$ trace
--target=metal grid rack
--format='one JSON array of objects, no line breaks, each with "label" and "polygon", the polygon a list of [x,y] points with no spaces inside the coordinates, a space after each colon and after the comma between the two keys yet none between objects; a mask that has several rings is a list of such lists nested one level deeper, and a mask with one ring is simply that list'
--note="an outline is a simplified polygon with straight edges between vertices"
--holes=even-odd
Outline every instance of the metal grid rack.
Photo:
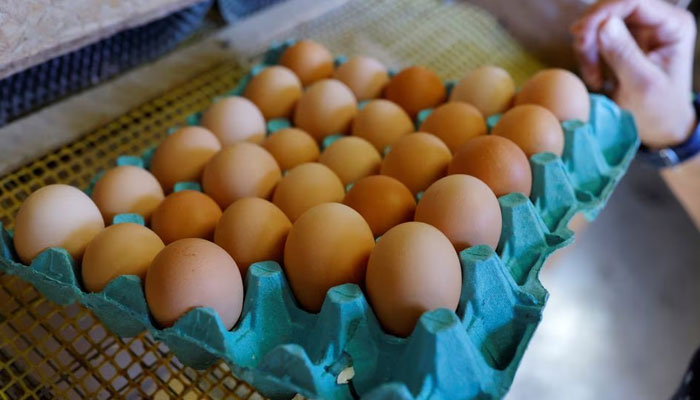
[{"label": "metal grid rack", "polygon": [[[118,338],[106,330],[91,312],[76,305],[61,307],[47,301],[30,286],[14,276],[4,275],[0,277],[0,398],[18,399],[33,398],[156,398],[217,398],[254,399],[262,397],[246,384],[237,380],[223,362],[205,371],[197,371],[183,365],[162,345],[145,333],[133,338]],[[280,37],[312,37],[324,43],[336,54],[367,54],[377,57],[393,68],[420,63],[434,69],[444,78],[458,78],[471,68],[486,63],[501,65],[510,71],[518,84],[542,66],[529,56],[510,38],[490,15],[466,4],[448,4],[433,0],[408,0],[390,1],[356,0],[316,20],[302,25]],[[47,184],[61,182],[84,188],[98,170],[110,167],[120,154],[137,154],[159,142],[171,126],[183,124],[186,116],[206,108],[214,97],[232,89],[246,71],[239,64],[227,63],[218,66],[183,85],[171,90],[75,141],[0,178],[0,221],[11,229],[13,218],[23,200],[33,191]]]}]

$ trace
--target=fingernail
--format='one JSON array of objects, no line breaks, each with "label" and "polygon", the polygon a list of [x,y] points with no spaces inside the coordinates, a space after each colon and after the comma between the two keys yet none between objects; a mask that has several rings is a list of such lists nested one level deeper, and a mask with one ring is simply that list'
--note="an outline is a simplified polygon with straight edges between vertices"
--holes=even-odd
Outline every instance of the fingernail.
[{"label": "fingernail", "polygon": [[624,33],[626,27],[623,21],[619,18],[615,17],[611,17],[604,25],[601,30],[600,35],[601,42],[605,45],[610,44],[618,40]]}]

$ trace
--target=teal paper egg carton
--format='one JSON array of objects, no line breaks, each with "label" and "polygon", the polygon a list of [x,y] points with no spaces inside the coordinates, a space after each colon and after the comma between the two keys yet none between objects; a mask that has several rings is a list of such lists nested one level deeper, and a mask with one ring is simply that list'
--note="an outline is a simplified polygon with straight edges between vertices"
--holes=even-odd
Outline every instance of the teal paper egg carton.
[{"label": "teal paper egg carton", "polygon": [[[477,399],[500,398],[507,392],[525,350],[541,318],[548,295],[537,276],[549,254],[573,242],[573,234],[566,226],[575,214],[582,211],[591,220],[602,209],[637,152],[639,141],[632,116],[603,96],[591,95],[590,122],[564,121],[565,145],[561,158],[546,152],[531,156],[533,186],[530,198],[516,192],[499,198],[503,219],[501,239],[496,251],[487,246],[475,246],[459,252],[463,276],[462,291],[457,310],[439,309],[424,313],[411,335],[403,339],[384,333],[359,286],[350,283],[329,289],[320,313],[314,315],[299,308],[279,264],[269,261],[252,264],[245,280],[245,298],[242,315],[233,330],[226,331],[216,313],[210,308],[197,308],[187,313],[170,328],[160,329],[149,315],[140,278],[126,275],[113,280],[99,293],[86,293],[81,286],[79,268],[64,249],[56,248],[45,250],[28,266],[20,264],[13,250],[11,232],[0,230],[0,269],[30,282],[45,296],[58,304],[80,303],[92,310],[108,329],[120,336],[131,337],[145,330],[168,345],[181,362],[194,368],[205,368],[223,358],[236,375],[270,398],[291,398],[296,392],[311,398],[346,399]],[[251,77],[267,65],[275,64],[288,42],[270,49],[261,65],[255,66],[231,94],[240,94]],[[147,167],[153,149],[140,156],[121,156],[117,163]],[[289,125],[289,121],[280,119],[268,122],[270,132]],[[121,215],[114,222],[134,221],[133,216]],[[180,183],[177,189],[196,188],[196,184]],[[200,115],[192,115],[187,122],[196,124]]]}]

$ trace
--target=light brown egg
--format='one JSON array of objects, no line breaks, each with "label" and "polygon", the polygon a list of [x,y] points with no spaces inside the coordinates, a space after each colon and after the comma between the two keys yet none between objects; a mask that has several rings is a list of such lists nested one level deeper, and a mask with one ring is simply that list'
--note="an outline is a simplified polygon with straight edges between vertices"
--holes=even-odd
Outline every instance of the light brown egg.
[{"label": "light brown egg", "polygon": [[299,78],[304,87],[319,80],[330,77],[333,73],[333,57],[326,47],[314,41],[307,39],[303,39],[288,48],[282,54],[280,60],[280,64],[292,70]]},{"label": "light brown egg", "polygon": [[314,139],[307,133],[300,129],[294,128],[285,128],[275,132],[266,139],[262,145],[275,159],[282,170],[285,171],[303,163],[317,161],[320,154],[318,145]]},{"label": "light brown egg", "polygon": [[325,165],[335,172],[344,185],[354,182],[360,178],[378,173],[382,161],[381,156],[371,143],[364,139],[350,136],[341,138],[332,143],[329,147],[324,150],[320,156],[319,162]]},{"label": "light brown egg", "polygon": [[313,312],[319,312],[328,290],[335,286],[347,283],[361,284],[364,279],[367,261],[370,253],[374,246],[374,240],[371,230],[360,214],[349,207],[339,203],[328,203],[315,206],[303,214],[293,225],[289,232],[284,251],[284,269],[291,288],[297,300],[304,309]]},{"label": "light brown egg", "polygon": [[128,166],[118,166],[107,171],[95,184],[91,195],[92,199],[100,210],[104,218],[105,224],[109,225],[117,214],[132,213],[141,215],[146,221],[150,221],[150,216],[164,198],[164,192],[156,178],[148,171],[143,168]]},{"label": "light brown egg", "polygon": [[344,186],[341,181],[333,171],[321,163],[304,163],[290,170],[282,179],[278,185],[273,196],[273,203],[283,211],[292,222],[307,210],[316,205],[329,202],[341,202],[345,194]]},{"label": "light brown egg", "polygon": [[433,134],[442,140],[448,147],[452,153],[456,152],[460,147],[470,139],[474,137],[486,134],[487,130],[485,120],[479,111],[472,105],[462,102],[450,102],[436,108],[426,119],[420,126],[421,131]]},{"label": "light brown egg", "polygon": [[281,170],[272,155],[260,146],[252,143],[241,142],[224,148],[217,155],[212,158],[205,168],[202,179],[202,184],[204,192],[213,198],[219,205],[223,209],[238,199],[245,197],[255,197],[268,198],[281,178]]},{"label": "light brown egg", "polygon": [[380,170],[381,174],[390,176],[398,180],[406,186],[414,195],[425,189],[431,184],[445,175],[452,156],[448,147],[435,135],[419,132],[406,135],[393,145],[383,161]]},{"label": "light brown egg", "polygon": [[215,135],[205,128],[196,126],[189,126],[181,128],[169,136],[159,144],[150,162],[150,170],[160,183],[166,193],[172,192],[175,183],[189,181],[198,182],[201,178],[202,173],[206,164],[221,148],[221,144]]},{"label": "light brown egg", "polygon": [[491,65],[484,65],[472,71],[462,78],[455,86],[450,95],[450,101],[456,101],[469,103],[478,109],[483,116],[487,117],[497,113],[501,113],[507,110],[511,106],[515,91],[515,84],[509,73],[505,70],[499,67]]},{"label": "light brown egg", "polygon": [[222,214],[221,208],[212,198],[203,193],[193,190],[184,190],[168,195],[154,212],[151,219],[151,227],[166,244],[185,238],[199,238],[212,240],[215,228]]},{"label": "light brown egg", "polygon": [[165,247],[164,243],[154,232],[142,225],[133,223],[121,223],[110,226],[102,231],[90,242],[85,251],[81,267],[81,273],[84,286],[90,292],[99,292],[111,281],[121,275],[135,275],[144,280],[148,269],[156,255]]},{"label": "light brown egg", "polygon": [[383,89],[389,81],[389,76],[387,70],[382,63],[373,58],[365,56],[355,56],[337,68],[334,74],[334,78],[339,80],[344,83],[351,89],[358,101],[362,101],[379,97]]},{"label": "light brown egg", "polygon": [[425,312],[439,308],[456,309],[459,301],[462,283],[462,273],[459,259],[455,250],[445,235],[435,228],[427,224],[419,222],[407,222],[394,227],[382,236],[371,253],[367,268],[366,282],[367,292],[374,311],[383,328],[390,334],[405,337],[411,333],[421,315]]},{"label": "light brown egg", "polygon": [[370,227],[375,237],[381,236],[389,229],[399,224],[413,219],[416,203],[412,193],[401,182],[391,177],[382,175],[366,176],[357,181],[347,193],[343,202],[361,214]]},{"label": "light brown egg", "polygon": [[526,196],[530,195],[532,184],[532,174],[528,159],[520,148],[510,140],[499,136],[488,135],[474,138],[470,140],[461,147],[454,156],[448,168],[448,174],[462,174],[474,176],[488,185],[497,197],[514,192],[520,192]]},{"label": "light brown egg", "polygon": [[235,96],[221,98],[204,111],[200,123],[203,127],[208,129],[215,134],[223,146],[227,146],[239,142],[246,141],[254,143],[260,143],[265,139],[266,129],[266,123],[262,113],[253,102],[243,97]]},{"label": "light brown egg", "polygon": [[67,185],[53,184],[42,187],[31,194],[22,204],[16,216],[13,240],[14,247],[21,261],[27,265],[43,250],[53,247],[64,248],[77,262],[81,259],[86,246],[98,233],[104,229],[104,220],[98,208],[88,196],[79,189]]},{"label": "light brown egg", "polygon": [[492,130],[492,134],[510,139],[522,149],[528,158],[535,154],[542,152],[551,152],[560,157],[564,147],[564,134],[559,121],[548,109],[534,104],[525,104],[514,107],[502,116]]},{"label": "light brown egg", "polygon": [[357,102],[350,89],[341,82],[333,79],[326,79],[316,82],[308,87],[300,99],[295,110],[294,119],[295,126],[307,132],[320,142],[327,136],[334,134],[340,134],[345,133],[349,130],[350,124],[357,112]]},{"label": "light brown egg", "polygon": [[584,84],[578,76],[564,69],[545,69],[532,76],[522,87],[515,100],[515,105],[530,104],[538,104],[550,110],[560,121],[573,120],[588,121],[590,112],[590,102],[587,90]]},{"label": "light brown egg", "polygon": [[171,326],[186,313],[197,307],[208,307],[216,310],[225,329],[231,329],[238,320],[242,311],[244,292],[241,276],[236,263],[226,251],[212,242],[196,238],[180,239],[168,245],[156,256],[147,272],[145,283],[145,295],[150,312],[162,328]]},{"label": "light brown egg", "polygon": [[429,69],[421,66],[412,66],[401,71],[391,79],[385,90],[385,98],[394,102],[401,106],[413,119],[421,110],[434,107],[441,103],[445,100],[446,92],[442,82],[436,73]]},{"label": "light brown egg", "polygon": [[246,87],[244,96],[256,104],[266,119],[279,118],[286,118],[290,116],[296,103],[301,96],[302,92],[302,84],[296,75],[289,69],[283,66],[271,66],[262,70],[260,73],[253,77]]},{"label": "light brown egg", "polygon": [[473,246],[482,244],[487,245],[495,249],[498,244],[502,227],[502,217],[500,207],[497,199],[489,187],[479,179],[466,175],[450,175],[439,180],[428,188],[418,203],[415,215],[415,221],[424,222],[436,227],[445,234],[452,243],[457,251]]},{"label": "light brown egg", "polygon": [[267,200],[249,197],[238,200],[228,207],[216,227],[214,241],[231,255],[236,262],[244,278],[251,263],[262,261],[275,261],[282,264],[285,241],[292,224],[283,212],[276,206]]},{"label": "light brown egg", "polygon": [[414,126],[413,122],[407,113],[398,105],[388,100],[382,99],[376,99],[368,102],[363,108],[359,110],[353,121],[352,128],[352,135],[360,137],[367,140],[374,145],[377,150],[381,153],[388,146],[393,144],[402,137],[414,131]]}]

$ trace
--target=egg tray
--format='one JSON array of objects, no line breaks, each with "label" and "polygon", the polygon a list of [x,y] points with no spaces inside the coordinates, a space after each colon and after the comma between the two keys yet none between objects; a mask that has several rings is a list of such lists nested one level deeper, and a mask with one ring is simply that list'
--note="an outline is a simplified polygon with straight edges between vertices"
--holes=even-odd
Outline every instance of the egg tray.
[{"label": "egg tray", "polygon": [[[19,263],[13,249],[11,232],[1,229],[0,269],[32,283],[45,297],[64,306],[77,301],[93,311],[109,330],[122,337],[132,337],[146,329],[167,345],[183,363],[195,368],[205,368],[224,358],[236,375],[270,398],[291,398],[296,392],[311,398],[348,399],[361,397],[365,399],[451,399],[500,398],[507,392],[525,350],[541,318],[548,295],[537,276],[550,253],[573,242],[573,234],[566,226],[575,214],[582,211],[591,220],[602,209],[636,153],[639,143],[632,116],[603,96],[591,95],[590,122],[564,121],[565,145],[561,158],[547,152],[531,156],[533,186],[530,198],[516,192],[499,198],[504,221],[498,249],[478,245],[460,252],[463,281],[458,310],[437,309],[423,314],[410,337],[400,338],[384,333],[359,286],[350,283],[330,289],[318,315],[300,309],[279,265],[270,261],[252,265],[245,280],[245,301],[239,322],[228,332],[213,309],[199,307],[187,313],[170,328],[160,329],[149,315],[140,278],[126,275],[112,280],[100,293],[86,293],[81,286],[79,268],[63,248],[46,249],[28,267]],[[287,43],[271,48],[262,64],[252,69],[231,94],[240,94],[251,77],[266,65],[275,64]],[[118,164],[147,166],[153,149],[140,156],[119,157]],[[271,120],[267,126],[271,132],[290,123],[286,120]],[[199,115],[190,116],[189,123],[197,122]],[[497,117],[488,120],[491,126]]]}]

